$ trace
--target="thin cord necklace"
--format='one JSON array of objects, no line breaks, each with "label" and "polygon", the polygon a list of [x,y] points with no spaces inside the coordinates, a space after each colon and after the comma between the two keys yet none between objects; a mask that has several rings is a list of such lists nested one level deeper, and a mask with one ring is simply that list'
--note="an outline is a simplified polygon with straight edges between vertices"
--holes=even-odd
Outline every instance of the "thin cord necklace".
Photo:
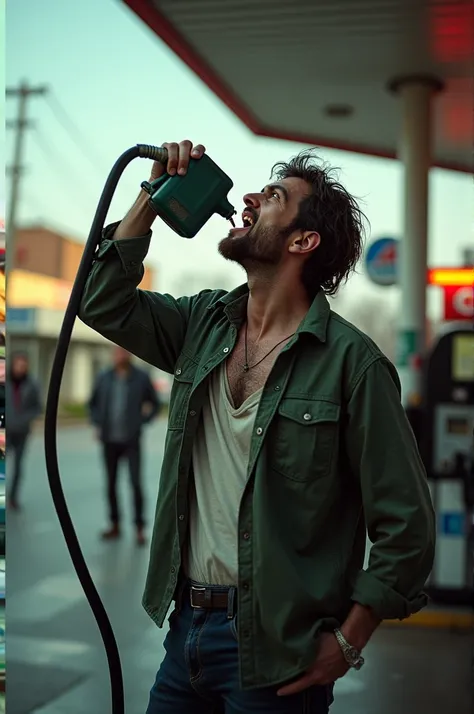
[{"label": "thin cord necklace", "polygon": [[246,322],[245,329],[245,339],[244,343],[245,349],[245,363],[243,366],[243,371],[246,373],[251,369],[257,366],[262,362],[281,344],[292,337],[295,333],[295,332],[281,340],[276,344],[258,361],[252,365],[248,365],[248,322]]}]

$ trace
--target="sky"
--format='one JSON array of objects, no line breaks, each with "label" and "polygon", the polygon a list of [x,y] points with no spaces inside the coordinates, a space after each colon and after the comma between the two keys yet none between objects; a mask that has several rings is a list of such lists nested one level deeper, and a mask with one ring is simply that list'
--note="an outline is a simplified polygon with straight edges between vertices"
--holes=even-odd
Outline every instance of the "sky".
[{"label": "sky", "polygon": [[[244,193],[261,189],[267,181],[272,164],[295,154],[302,146],[293,143],[255,137],[207,87],[120,0],[16,0],[7,4],[6,86],[16,86],[24,79],[32,86],[49,85],[48,95],[31,99],[28,112],[33,125],[27,132],[19,214],[20,223],[43,223],[82,241],[86,238],[105,179],[117,156],[138,142],[158,144],[187,138],[205,145],[210,156],[232,177],[235,186],[228,197],[240,213]],[[225,262],[217,253],[217,242],[228,233],[228,223],[216,215],[193,241],[182,239],[165,226],[156,224],[148,261],[157,269],[156,290],[179,293],[193,275],[193,287],[231,287],[245,281],[239,267]],[[340,178],[349,191],[360,198],[371,225],[368,241],[383,235],[402,236],[402,169],[399,162],[322,149],[320,156],[341,169]],[[474,188],[470,176],[434,169],[430,176],[429,265],[457,265],[463,248],[474,242]],[[110,221],[120,219],[133,202],[150,168],[138,159],[125,172],[109,214]],[[342,291],[342,300],[368,297],[395,305],[399,295],[397,288],[379,288],[368,281],[361,270]],[[429,305],[434,316],[439,311],[440,295],[431,295]],[[6,100],[6,119],[15,117],[15,100]],[[7,161],[11,161],[12,131],[7,132]],[[0,199],[4,199],[4,186],[0,184]]]}]

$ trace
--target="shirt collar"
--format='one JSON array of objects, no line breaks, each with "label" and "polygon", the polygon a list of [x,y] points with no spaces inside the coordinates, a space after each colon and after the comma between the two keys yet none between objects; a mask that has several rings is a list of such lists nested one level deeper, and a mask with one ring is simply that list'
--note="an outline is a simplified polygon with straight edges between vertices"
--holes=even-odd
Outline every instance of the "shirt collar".
[{"label": "shirt collar", "polygon": [[[322,342],[326,342],[328,320],[330,316],[330,306],[327,298],[323,291],[319,291],[315,297],[306,315],[300,324],[297,333],[310,333]],[[213,301],[208,307],[209,311],[220,307],[224,307],[224,311],[231,322],[242,322],[245,316],[245,305],[246,307],[249,292],[247,284],[243,284]]]}]

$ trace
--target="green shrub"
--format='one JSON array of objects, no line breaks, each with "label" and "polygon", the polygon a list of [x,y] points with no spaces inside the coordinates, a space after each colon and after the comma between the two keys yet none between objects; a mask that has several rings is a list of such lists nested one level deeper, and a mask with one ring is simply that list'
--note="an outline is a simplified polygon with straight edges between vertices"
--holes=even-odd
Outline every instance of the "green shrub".
[{"label": "green shrub", "polygon": [[82,403],[72,402],[66,402],[61,404],[60,412],[62,416],[72,417],[80,419],[88,419],[89,416],[88,413],[87,405]]}]

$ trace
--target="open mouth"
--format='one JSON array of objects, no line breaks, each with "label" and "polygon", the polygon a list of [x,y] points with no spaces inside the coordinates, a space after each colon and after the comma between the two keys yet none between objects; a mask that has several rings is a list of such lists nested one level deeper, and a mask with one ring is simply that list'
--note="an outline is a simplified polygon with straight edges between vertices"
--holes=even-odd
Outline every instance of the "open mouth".
[{"label": "open mouth", "polygon": [[254,225],[256,220],[252,214],[247,210],[242,213],[242,227],[238,227],[231,230],[231,235],[235,237],[240,236],[247,234]]},{"label": "open mouth", "polygon": [[251,228],[254,224],[254,220],[253,216],[249,213],[245,211],[242,215],[243,227],[246,228]]}]

